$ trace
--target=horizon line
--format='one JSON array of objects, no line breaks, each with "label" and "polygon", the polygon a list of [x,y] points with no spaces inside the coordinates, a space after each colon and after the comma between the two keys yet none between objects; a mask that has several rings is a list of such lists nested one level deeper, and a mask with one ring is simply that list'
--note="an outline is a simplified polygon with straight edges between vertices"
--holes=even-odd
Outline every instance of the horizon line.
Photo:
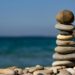
[{"label": "horizon line", "polygon": [[54,36],[0,36],[0,38],[4,37],[2,38],[7,37],[56,37]]}]

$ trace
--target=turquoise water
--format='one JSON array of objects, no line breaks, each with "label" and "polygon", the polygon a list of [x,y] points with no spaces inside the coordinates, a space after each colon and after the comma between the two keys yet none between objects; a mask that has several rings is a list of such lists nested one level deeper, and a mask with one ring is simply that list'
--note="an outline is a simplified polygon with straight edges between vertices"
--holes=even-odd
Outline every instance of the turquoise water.
[{"label": "turquoise water", "polygon": [[56,39],[53,37],[10,37],[12,38],[6,37],[1,37],[0,40],[0,67],[16,66],[20,67],[33,66],[34,66],[38,64],[45,66],[51,65],[52,61],[53,61],[52,56],[52,55],[54,51],[54,47],[56,46],[55,41]]}]

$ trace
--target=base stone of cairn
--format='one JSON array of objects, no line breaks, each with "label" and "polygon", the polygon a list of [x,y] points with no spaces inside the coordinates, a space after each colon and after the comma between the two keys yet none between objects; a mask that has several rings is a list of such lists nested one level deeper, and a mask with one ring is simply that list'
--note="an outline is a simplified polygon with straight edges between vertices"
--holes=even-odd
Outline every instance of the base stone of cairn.
[{"label": "base stone of cairn", "polygon": [[53,54],[53,59],[55,60],[52,64],[52,66],[62,66],[71,67],[75,66],[75,42],[73,40],[74,36],[73,35],[74,25],[73,27],[72,23],[74,20],[74,15],[71,11],[67,10],[66,10],[59,12],[56,17],[57,22],[58,22],[55,26],[55,28],[59,30],[59,34],[57,36],[57,40],[56,41],[57,47],[55,49],[55,54]]}]

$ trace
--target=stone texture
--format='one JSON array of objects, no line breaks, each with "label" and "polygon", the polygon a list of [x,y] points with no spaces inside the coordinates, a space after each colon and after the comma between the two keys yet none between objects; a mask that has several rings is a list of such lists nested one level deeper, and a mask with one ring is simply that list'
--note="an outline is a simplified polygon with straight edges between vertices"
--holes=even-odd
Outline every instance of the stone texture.
[{"label": "stone texture", "polygon": [[40,65],[36,65],[36,69],[41,70],[45,69],[44,68],[44,67]]},{"label": "stone texture", "polygon": [[14,70],[16,74],[21,75],[23,74],[23,70],[20,68],[15,68]]},{"label": "stone texture", "polygon": [[37,71],[36,71],[32,74],[35,75],[49,75],[47,74],[51,75],[53,74],[51,73],[54,73],[49,70],[39,70]]},{"label": "stone texture", "polygon": [[68,40],[73,39],[73,35],[62,35],[58,34],[57,37],[58,40]]},{"label": "stone texture", "polygon": [[15,71],[14,71],[10,69],[0,69],[0,74],[11,75],[15,75]]},{"label": "stone texture", "polygon": [[75,70],[72,68],[67,68],[66,70],[72,74],[73,75],[75,75]]},{"label": "stone texture", "polygon": [[31,67],[29,70],[30,73],[35,72],[33,71],[40,70],[35,67]]},{"label": "stone texture", "polygon": [[73,62],[69,61],[65,61],[67,60],[63,61],[54,61],[52,64],[52,66],[64,66],[71,67],[75,65]]},{"label": "stone texture", "polygon": [[35,71],[40,70],[44,70],[44,67],[39,65],[34,66],[36,67],[26,67],[23,71],[23,73],[29,73],[27,72],[32,73]]},{"label": "stone texture", "polygon": [[65,69],[67,67],[65,66],[51,66],[53,67],[49,67],[48,70],[52,70],[56,69],[60,70],[61,69]]},{"label": "stone texture", "polygon": [[72,35],[73,33],[73,31],[64,31],[60,30],[59,33],[59,34],[64,35]]},{"label": "stone texture", "polygon": [[66,47],[62,46],[57,46],[55,49],[56,52],[59,53],[64,54],[68,53],[72,53],[75,52],[75,47],[68,47],[70,46]]},{"label": "stone texture", "polygon": [[60,71],[58,70],[65,69],[67,67],[65,66],[53,66],[51,67],[47,67],[44,69],[48,68],[46,69],[51,71],[52,72],[54,73],[52,74],[56,74]]},{"label": "stone texture", "polygon": [[74,26],[72,25],[70,25],[60,24],[59,23],[55,25],[55,28],[59,30],[67,31],[71,31],[74,30]]},{"label": "stone texture", "polygon": [[47,73],[40,71],[42,72],[38,71],[36,71],[32,74],[35,75],[47,75]]},{"label": "stone texture", "polygon": [[56,19],[59,23],[68,24],[73,22],[74,20],[74,16],[72,12],[68,10],[64,10],[60,12],[59,12],[56,17]]},{"label": "stone texture", "polygon": [[29,71],[30,70],[24,69],[23,72],[23,74],[27,74]]},{"label": "stone texture", "polygon": [[75,71],[75,66],[73,68]]},{"label": "stone texture", "polygon": [[56,44],[60,46],[75,46],[75,42],[73,41],[68,41],[60,40],[56,40]]},{"label": "stone texture", "polygon": [[56,60],[75,60],[75,53],[66,54],[62,54],[57,53],[53,54],[53,58]]},{"label": "stone texture", "polygon": [[43,70],[45,68],[43,66],[37,65],[34,67],[32,67],[27,70],[31,73],[38,70]]},{"label": "stone texture", "polygon": [[56,75],[73,75],[71,73],[65,70],[60,70],[60,72]]},{"label": "stone texture", "polygon": [[[4,69],[0,69],[0,75],[64,75],[62,74],[67,75],[68,73],[68,75],[72,74],[70,75],[75,75],[75,67],[71,68],[67,68],[66,66],[58,66],[60,65],[56,66],[52,66],[54,67],[49,66],[45,66],[45,67],[39,65],[35,65],[37,66],[34,66],[34,68],[38,67],[43,67],[43,71],[42,68],[40,70],[36,70],[32,72],[27,71],[33,68],[32,67],[28,67],[24,69],[16,67],[9,67]],[[55,63],[57,64],[61,62],[62,63],[61,61],[56,61]],[[64,62],[63,60],[64,64],[65,62],[68,63],[69,66],[71,64],[67,61]],[[19,72],[15,73],[15,70]],[[39,69],[40,68],[38,68],[38,69]],[[23,72],[23,73],[22,74],[22,72]]]},{"label": "stone texture", "polygon": [[23,73],[25,74],[21,74],[24,75],[34,75],[30,73]]}]

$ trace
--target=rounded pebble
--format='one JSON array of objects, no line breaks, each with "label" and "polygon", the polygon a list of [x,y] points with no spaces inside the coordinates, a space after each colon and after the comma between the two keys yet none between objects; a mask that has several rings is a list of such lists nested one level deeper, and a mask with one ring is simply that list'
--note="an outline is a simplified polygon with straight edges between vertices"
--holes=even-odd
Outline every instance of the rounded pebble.
[{"label": "rounded pebble", "polygon": [[68,24],[73,22],[74,20],[74,15],[72,11],[68,10],[64,10],[60,12],[59,12],[56,17],[56,19],[59,23]]}]

